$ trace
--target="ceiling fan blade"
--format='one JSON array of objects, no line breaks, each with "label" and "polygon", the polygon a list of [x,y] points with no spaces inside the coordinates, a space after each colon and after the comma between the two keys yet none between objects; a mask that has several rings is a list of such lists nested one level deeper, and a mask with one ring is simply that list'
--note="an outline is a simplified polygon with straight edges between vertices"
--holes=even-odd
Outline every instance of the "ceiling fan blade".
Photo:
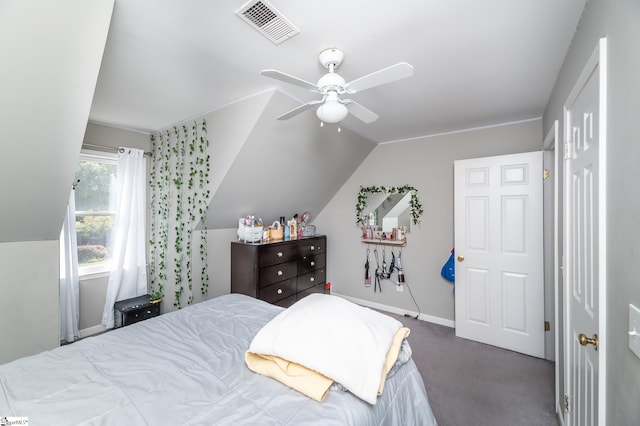
[{"label": "ceiling fan blade", "polygon": [[324,100],[323,98],[322,100],[312,101],[305,104],[299,106],[277,117],[278,120],[284,120],[288,119],[305,111],[316,107],[316,105],[321,104]]},{"label": "ceiling fan blade", "polygon": [[351,82],[346,85],[346,91],[349,93],[353,93],[367,89],[376,86],[384,84],[412,76],[414,67],[406,62],[401,62],[396,64],[372,73],[359,78]]},{"label": "ceiling fan blade", "polygon": [[379,116],[367,108],[360,104],[350,99],[342,100],[343,104],[347,105],[350,114],[364,122],[368,124],[373,122],[377,120]]},{"label": "ceiling fan blade", "polygon": [[275,79],[307,89],[307,90],[318,91],[318,87],[317,85],[301,79],[281,72],[276,70],[269,69],[267,70],[262,70],[260,73],[261,75]]}]

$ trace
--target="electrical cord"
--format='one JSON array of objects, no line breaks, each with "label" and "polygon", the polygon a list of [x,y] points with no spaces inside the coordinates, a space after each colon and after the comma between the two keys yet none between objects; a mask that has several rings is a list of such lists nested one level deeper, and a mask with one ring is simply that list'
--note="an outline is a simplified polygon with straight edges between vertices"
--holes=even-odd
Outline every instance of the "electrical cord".
[{"label": "electrical cord", "polygon": [[403,315],[406,317],[417,319],[418,319],[421,312],[420,308],[414,296],[408,283],[404,282],[406,283],[401,284],[407,286],[408,289],[412,299],[413,299],[415,305],[416,305],[418,312],[418,313],[414,318],[413,316],[406,313]]}]

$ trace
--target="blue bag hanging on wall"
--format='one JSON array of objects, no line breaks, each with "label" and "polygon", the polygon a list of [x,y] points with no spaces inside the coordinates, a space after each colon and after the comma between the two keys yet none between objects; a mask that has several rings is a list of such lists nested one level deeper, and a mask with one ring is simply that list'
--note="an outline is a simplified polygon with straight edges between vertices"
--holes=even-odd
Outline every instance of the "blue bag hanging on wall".
[{"label": "blue bag hanging on wall", "polygon": [[453,282],[455,282],[455,274],[454,253],[454,249],[452,249],[451,252],[450,256],[447,261],[442,268],[441,273],[442,276],[447,280]]}]

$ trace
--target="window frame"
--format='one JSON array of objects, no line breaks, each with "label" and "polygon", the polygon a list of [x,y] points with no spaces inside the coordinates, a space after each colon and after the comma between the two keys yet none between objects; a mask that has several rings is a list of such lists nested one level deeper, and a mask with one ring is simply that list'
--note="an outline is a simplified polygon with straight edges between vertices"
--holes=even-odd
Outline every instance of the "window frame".
[{"label": "window frame", "polygon": [[[109,260],[98,265],[78,266],[78,274],[80,280],[85,280],[109,276],[111,269],[111,258]],[[117,166],[117,152],[106,152],[87,149],[82,149],[78,161],[78,166],[81,161],[91,161],[109,164]],[[94,212],[92,213],[104,214],[108,214],[107,210],[100,212]],[[76,209],[75,216],[79,213],[87,213]],[[112,214],[117,215],[116,210]],[[78,185],[82,185],[81,181]]]}]

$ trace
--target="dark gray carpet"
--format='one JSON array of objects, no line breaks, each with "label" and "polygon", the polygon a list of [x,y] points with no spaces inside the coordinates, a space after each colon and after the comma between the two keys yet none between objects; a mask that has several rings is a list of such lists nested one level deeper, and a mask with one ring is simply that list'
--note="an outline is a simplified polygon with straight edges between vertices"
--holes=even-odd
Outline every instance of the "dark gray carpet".
[{"label": "dark gray carpet", "polygon": [[408,339],[413,351],[413,358],[423,378],[434,414],[440,426],[459,426],[482,425],[492,426],[535,425],[558,425],[554,407],[554,366],[552,362],[484,344],[456,337],[454,329],[422,321],[387,313],[396,318],[412,330]]}]

